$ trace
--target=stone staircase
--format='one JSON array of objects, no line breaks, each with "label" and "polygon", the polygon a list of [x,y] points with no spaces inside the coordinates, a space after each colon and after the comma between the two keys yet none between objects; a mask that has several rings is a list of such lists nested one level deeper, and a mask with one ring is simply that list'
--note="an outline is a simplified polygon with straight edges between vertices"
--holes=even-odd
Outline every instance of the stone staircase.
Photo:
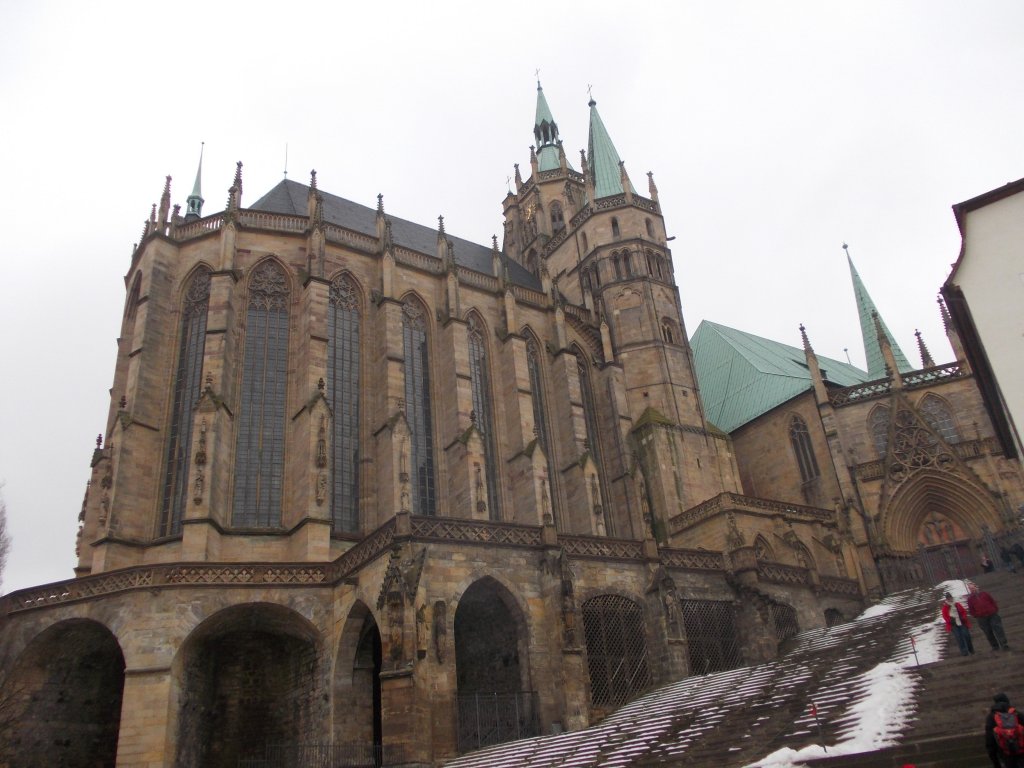
[{"label": "stone staircase", "polygon": [[[471,753],[449,764],[453,768],[628,766],[741,766],[754,763],[783,746],[797,749],[815,743],[835,744],[851,737],[860,719],[854,707],[864,705],[872,684],[863,675],[886,661],[891,663],[912,714],[895,729],[902,734],[896,746],[865,753],[808,760],[805,764],[819,768],[927,766],[987,766],[983,742],[983,723],[993,694],[1002,690],[1024,706],[1024,652],[991,652],[981,631],[974,628],[976,655],[962,659],[936,622],[941,590],[918,589],[889,596],[866,618],[840,626],[801,633],[784,656],[772,663],[717,674],[687,678],[654,691],[584,731],[524,740]],[[1016,598],[1024,577],[1003,572],[974,579],[997,598],[1011,647],[1016,640],[1024,651],[1024,601]],[[937,642],[941,661],[913,667],[912,633],[921,649]],[[809,710],[814,701],[823,734]]]}]

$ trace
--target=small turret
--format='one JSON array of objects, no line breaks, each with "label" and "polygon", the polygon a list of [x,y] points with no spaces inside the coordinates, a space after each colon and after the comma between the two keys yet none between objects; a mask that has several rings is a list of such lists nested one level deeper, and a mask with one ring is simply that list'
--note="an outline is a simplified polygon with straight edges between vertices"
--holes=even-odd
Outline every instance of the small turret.
[{"label": "small turret", "polygon": [[201,194],[201,180],[203,155],[205,143],[201,143],[201,152],[196,176],[192,192],[188,197],[186,201],[187,211],[185,217],[186,222],[202,217],[202,207],[205,202]]}]

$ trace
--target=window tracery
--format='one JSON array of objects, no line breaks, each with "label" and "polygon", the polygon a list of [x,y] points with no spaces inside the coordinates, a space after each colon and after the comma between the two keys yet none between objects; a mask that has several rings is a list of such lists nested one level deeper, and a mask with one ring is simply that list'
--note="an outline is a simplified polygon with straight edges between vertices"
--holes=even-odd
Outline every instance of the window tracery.
[{"label": "window tracery", "polygon": [[334,417],[332,425],[332,496],[331,503],[333,530],[343,532],[355,532],[359,530],[359,477],[360,443],[359,436],[360,392],[359,382],[361,360],[359,295],[351,276],[341,275],[332,281],[329,291],[328,326],[327,397]]},{"label": "window tracery", "polygon": [[797,460],[802,482],[806,483],[819,477],[820,471],[813,450],[807,424],[802,418],[794,414],[790,420],[789,431],[790,440]]},{"label": "window tracery", "polygon": [[472,399],[476,428],[480,433],[484,447],[488,509],[489,517],[494,520],[500,519],[498,500],[497,473],[497,454],[493,424],[493,409],[491,400],[486,346],[481,323],[475,315],[471,314],[468,320],[469,354]]},{"label": "window tracery", "polygon": [[926,423],[948,443],[952,444],[960,441],[960,436],[951,410],[941,398],[932,393],[928,393],[922,400],[919,406],[919,410]]}]

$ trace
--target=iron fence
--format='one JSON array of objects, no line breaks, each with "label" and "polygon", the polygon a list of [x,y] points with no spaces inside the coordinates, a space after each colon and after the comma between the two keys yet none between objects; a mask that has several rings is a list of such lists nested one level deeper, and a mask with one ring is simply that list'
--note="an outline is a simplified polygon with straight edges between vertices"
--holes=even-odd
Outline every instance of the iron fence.
[{"label": "iron fence", "polygon": [[703,675],[732,669],[745,665],[736,628],[735,605],[730,601],[696,600],[687,599],[682,601],[683,620],[688,647],[691,673]]},{"label": "iron fence", "polygon": [[461,753],[518,739],[539,735],[539,722],[535,692],[521,692],[517,693],[479,693],[459,695],[457,699],[458,747]]},{"label": "iron fence", "polygon": [[238,760],[238,768],[382,768],[409,762],[405,745],[385,745],[369,743],[342,743],[338,744],[279,744],[266,746],[262,755],[252,755]]}]

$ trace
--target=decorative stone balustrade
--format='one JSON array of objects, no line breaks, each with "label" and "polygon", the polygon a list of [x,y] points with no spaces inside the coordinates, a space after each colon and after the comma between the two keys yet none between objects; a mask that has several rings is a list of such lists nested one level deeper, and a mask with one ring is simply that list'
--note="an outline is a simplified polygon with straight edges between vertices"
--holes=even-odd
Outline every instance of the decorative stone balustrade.
[{"label": "decorative stone balustrade", "polygon": [[671,518],[668,524],[670,536],[692,527],[720,513],[730,511],[769,516],[781,515],[790,520],[829,523],[834,522],[834,513],[830,510],[813,507],[751,497],[725,492]]}]

